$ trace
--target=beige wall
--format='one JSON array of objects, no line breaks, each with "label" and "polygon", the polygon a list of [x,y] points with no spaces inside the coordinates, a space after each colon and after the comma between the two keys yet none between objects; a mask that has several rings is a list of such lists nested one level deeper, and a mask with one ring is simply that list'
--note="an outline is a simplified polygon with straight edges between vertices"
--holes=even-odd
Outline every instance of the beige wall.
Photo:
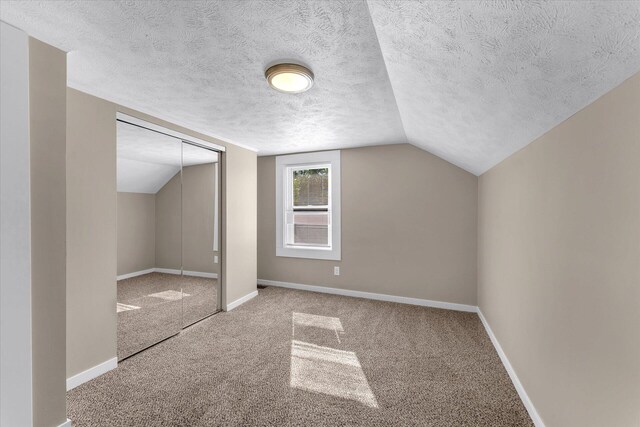
[{"label": "beige wall", "polygon": [[31,245],[32,351],[33,409],[33,426],[56,426],[66,421],[66,382],[65,369],[66,349],[65,300],[66,270],[65,251],[66,229],[65,123],[66,85],[66,53],[30,37],[29,42],[29,103],[30,125]]},{"label": "beige wall", "polygon": [[[263,279],[323,286],[464,304],[476,305],[476,245],[477,177],[435,156],[407,144],[341,150],[342,261],[331,261],[276,257],[275,214],[275,157],[259,157],[258,164],[258,278]],[[341,266],[341,276],[333,276],[333,266]]]},{"label": "beige wall", "polygon": [[214,237],[214,207],[216,179],[215,174],[215,163],[208,164],[196,165],[183,168],[182,179],[182,197],[183,205],[182,224],[183,270],[190,271],[217,273],[219,264],[214,263],[214,256],[219,254],[213,251]]},{"label": "beige wall", "polygon": [[69,88],[67,94],[67,324],[67,378],[116,356],[116,336],[117,320],[116,311],[117,239],[116,146],[115,105],[97,98]]},{"label": "beige wall", "polygon": [[[233,297],[229,302],[256,290],[256,154],[251,151],[235,146],[73,89],[68,89],[67,126],[67,220],[68,226],[67,241],[68,248],[67,267],[68,273],[67,294],[67,377],[76,374],[116,356],[116,278],[117,272],[116,231],[116,112],[119,111],[180,132],[227,147],[227,152],[222,156],[224,164],[229,164],[228,174],[222,182],[222,194],[226,210],[222,230],[226,252],[222,254],[223,269],[226,273],[222,280],[228,288],[226,298]],[[223,294],[223,307],[228,302]]]},{"label": "beige wall", "polygon": [[213,251],[215,180],[215,167],[213,163],[183,167],[182,175],[176,174],[156,195],[157,204],[156,211],[157,220],[156,233],[156,267],[161,268],[180,269],[181,264],[184,271],[191,271],[211,273],[218,273],[219,265],[214,263],[214,256],[220,253]]},{"label": "beige wall", "polygon": [[189,271],[217,273],[219,264],[214,263],[214,255],[220,254],[213,250],[214,230],[215,164],[207,164],[184,167],[181,174],[177,174],[155,194],[131,193],[118,192],[118,275],[155,268],[183,269]]},{"label": "beige wall", "polygon": [[155,245],[156,235],[155,218],[156,214],[155,199],[155,194],[117,192],[117,271],[119,275],[155,268]]},{"label": "beige wall", "polygon": [[156,214],[155,267],[169,269],[180,270],[182,265],[181,202],[181,179],[179,171],[175,176],[168,181],[156,194]]},{"label": "beige wall", "polygon": [[531,399],[547,426],[640,426],[640,206],[640,77],[639,73],[550,131],[522,150],[481,176],[479,186],[479,305]]},{"label": "beige wall", "polygon": [[222,224],[222,242],[223,248],[222,257],[223,309],[229,304],[257,290],[257,169],[257,153],[234,146],[228,145],[226,154],[222,158],[222,198],[225,209]]}]

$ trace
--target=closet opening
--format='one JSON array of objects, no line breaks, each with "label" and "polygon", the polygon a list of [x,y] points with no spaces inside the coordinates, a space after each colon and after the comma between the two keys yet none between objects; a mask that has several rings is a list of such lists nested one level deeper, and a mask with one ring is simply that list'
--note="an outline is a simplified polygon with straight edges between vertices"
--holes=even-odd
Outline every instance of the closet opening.
[{"label": "closet opening", "polygon": [[221,232],[221,161],[225,148],[118,112],[117,123],[117,319],[117,358],[121,361],[177,334],[183,329],[220,311],[222,306]]}]

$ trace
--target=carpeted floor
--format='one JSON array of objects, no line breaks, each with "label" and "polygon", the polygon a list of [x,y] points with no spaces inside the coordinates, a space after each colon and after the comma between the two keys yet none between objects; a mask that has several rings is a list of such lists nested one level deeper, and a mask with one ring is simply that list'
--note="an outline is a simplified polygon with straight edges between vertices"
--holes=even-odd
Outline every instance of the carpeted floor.
[{"label": "carpeted floor", "polygon": [[148,274],[118,281],[117,286],[118,334],[117,356],[119,360],[124,358],[179,332],[183,327],[191,324],[215,312],[218,306],[218,283],[217,279],[159,273]]},{"label": "carpeted floor", "polygon": [[68,392],[68,415],[75,426],[385,426],[532,426],[531,421],[476,314],[451,311],[331,295],[269,287],[260,291],[259,296],[230,312],[220,313],[188,328],[180,334],[120,363],[117,369]]}]

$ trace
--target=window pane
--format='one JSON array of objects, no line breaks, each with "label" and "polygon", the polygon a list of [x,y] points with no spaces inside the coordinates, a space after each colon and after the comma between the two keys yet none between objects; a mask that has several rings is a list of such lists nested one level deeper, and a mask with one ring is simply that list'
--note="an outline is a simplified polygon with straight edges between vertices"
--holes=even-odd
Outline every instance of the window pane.
[{"label": "window pane", "polygon": [[328,200],[329,168],[313,168],[293,171],[293,202],[294,206],[324,206],[328,205]]},{"label": "window pane", "polygon": [[329,226],[329,212],[294,212],[294,239],[293,244],[302,245],[328,246]]}]

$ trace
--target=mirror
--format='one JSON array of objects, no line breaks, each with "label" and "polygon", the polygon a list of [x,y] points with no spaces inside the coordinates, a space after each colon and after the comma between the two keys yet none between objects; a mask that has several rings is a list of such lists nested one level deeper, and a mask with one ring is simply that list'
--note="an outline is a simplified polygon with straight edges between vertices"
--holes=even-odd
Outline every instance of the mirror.
[{"label": "mirror", "polygon": [[218,153],[183,141],[182,150],[183,165],[182,172],[182,213],[183,285],[183,326],[187,326],[218,311],[220,306],[220,296],[218,275],[219,271],[218,230],[218,190],[219,178]]},{"label": "mirror", "polygon": [[117,120],[117,194],[118,266],[117,297],[118,332],[117,359],[121,360],[178,333],[182,329],[220,310],[221,302],[219,260],[219,220],[220,156],[218,152],[138,125]]},{"label": "mirror", "polygon": [[181,141],[157,132],[119,121],[117,125],[117,242],[118,278],[117,287],[118,343],[117,353],[119,361],[179,332],[182,326],[181,255],[182,251],[181,176]]}]

